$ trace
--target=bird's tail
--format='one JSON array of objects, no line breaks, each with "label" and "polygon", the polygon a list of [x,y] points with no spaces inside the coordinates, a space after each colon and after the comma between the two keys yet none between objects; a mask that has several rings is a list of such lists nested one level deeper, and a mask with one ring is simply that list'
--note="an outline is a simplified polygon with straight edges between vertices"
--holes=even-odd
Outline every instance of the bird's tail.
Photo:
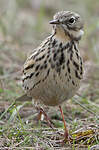
[{"label": "bird's tail", "polygon": [[32,100],[32,97],[28,97],[27,94],[25,94],[15,99],[15,101],[28,101]]}]

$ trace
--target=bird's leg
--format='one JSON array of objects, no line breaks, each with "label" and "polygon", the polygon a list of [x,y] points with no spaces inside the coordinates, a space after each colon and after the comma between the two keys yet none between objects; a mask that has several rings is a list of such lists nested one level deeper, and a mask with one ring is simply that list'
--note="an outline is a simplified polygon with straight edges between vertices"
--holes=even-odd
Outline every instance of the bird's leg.
[{"label": "bird's leg", "polygon": [[38,111],[39,109],[39,113],[38,118],[40,120],[42,120],[42,115],[44,115],[49,127],[51,127],[53,129],[52,123],[51,120],[45,112],[40,106],[39,108],[37,107],[36,107]]},{"label": "bird's leg", "polygon": [[59,106],[59,107],[63,121],[64,125],[65,133],[64,132],[65,139],[63,140],[67,141],[68,140],[68,136],[69,136],[68,130],[66,126],[66,123],[64,117],[63,111],[60,105]]}]

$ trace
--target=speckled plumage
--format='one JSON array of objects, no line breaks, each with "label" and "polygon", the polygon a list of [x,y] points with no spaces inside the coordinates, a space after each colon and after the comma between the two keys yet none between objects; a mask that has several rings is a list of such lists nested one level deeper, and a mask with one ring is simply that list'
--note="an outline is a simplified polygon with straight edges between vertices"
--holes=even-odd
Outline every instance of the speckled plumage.
[{"label": "speckled plumage", "polygon": [[[59,105],[73,96],[76,92],[80,85],[80,80],[82,79],[83,75],[83,65],[82,60],[78,47],[78,42],[80,39],[82,35],[82,31],[83,25],[81,18],[78,14],[71,12],[67,11],[63,11],[58,13],[54,16],[54,20],[50,23],[53,24],[53,31],[51,35],[42,42],[40,46],[32,52],[32,53],[27,59],[24,65],[23,72],[23,77],[22,79],[23,83],[23,87],[28,96],[32,97],[35,101],[39,101],[44,104],[50,106],[52,106]],[[71,17],[75,18],[75,24],[73,25],[69,22]]]}]

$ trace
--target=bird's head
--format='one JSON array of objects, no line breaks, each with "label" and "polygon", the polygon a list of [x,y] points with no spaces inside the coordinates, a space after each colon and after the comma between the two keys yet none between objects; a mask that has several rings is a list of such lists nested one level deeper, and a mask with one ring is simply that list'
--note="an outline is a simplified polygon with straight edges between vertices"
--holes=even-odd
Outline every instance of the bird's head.
[{"label": "bird's head", "polygon": [[50,21],[50,24],[54,25],[53,26],[53,30],[56,35],[56,38],[60,38],[59,39],[64,41],[69,40],[76,40],[76,41],[80,40],[84,32],[83,29],[83,21],[80,16],[79,14],[73,12],[67,11],[63,11],[56,13],[54,16],[52,21]]}]

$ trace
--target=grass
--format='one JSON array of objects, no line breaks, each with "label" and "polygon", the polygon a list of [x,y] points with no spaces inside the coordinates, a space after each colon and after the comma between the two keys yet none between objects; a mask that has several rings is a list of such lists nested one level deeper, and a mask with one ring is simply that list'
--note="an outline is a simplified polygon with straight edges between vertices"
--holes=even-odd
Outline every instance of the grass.
[{"label": "grass", "polygon": [[[39,7],[39,3],[33,10],[35,3],[33,3],[33,7],[31,1],[27,2],[24,0],[10,0],[10,3],[5,11],[3,3],[0,7],[2,8],[0,22],[0,147],[2,150],[11,149],[34,149],[43,149],[41,150],[50,149],[66,149],[70,150],[86,149],[90,150],[92,146],[99,145],[99,80],[99,56],[98,52],[99,42],[99,34],[98,30],[99,24],[97,15],[99,2],[96,0],[94,2],[95,5],[88,0],[84,0],[83,2],[79,1],[79,3],[73,3],[73,0],[72,0],[70,4],[63,1],[64,5],[60,5],[60,10],[65,9],[65,5],[74,10],[82,7],[86,9],[81,11],[83,16],[85,16],[86,23],[85,28],[85,35],[80,43],[80,47],[84,60],[85,68],[87,76],[81,83],[81,87],[76,96],[69,100],[62,106],[63,108],[65,119],[70,132],[71,138],[70,143],[66,142],[63,144],[60,142],[63,138],[64,128],[61,116],[58,108],[51,108],[44,106],[44,109],[52,120],[54,124],[54,130],[48,127],[46,120],[39,122],[37,120],[38,113],[34,106],[32,102],[27,102],[15,101],[16,98],[23,94],[23,91],[21,87],[21,70],[27,55],[32,50],[39,45],[44,38],[50,33],[50,27],[48,22],[52,17],[52,13],[56,12],[55,8],[51,7],[51,3],[47,6],[43,2]],[[59,3],[56,3],[57,8]],[[10,10],[8,9],[14,7]]]},{"label": "grass", "polygon": [[[80,147],[87,148],[92,146],[93,145],[99,144],[98,137],[99,128],[98,127],[99,122],[98,117],[97,118],[99,112],[98,107],[97,105],[86,98],[78,97],[77,96],[71,100],[69,100],[65,106],[64,105],[63,110],[65,115],[65,119],[67,122],[68,126],[70,129],[70,134],[72,135],[75,131],[77,132],[75,135],[76,139],[70,142],[72,144],[67,143],[63,145],[58,141],[62,140],[63,137],[60,135],[64,133],[64,128],[62,120],[59,112],[56,110],[52,108],[53,109],[47,111],[48,115],[51,117],[55,127],[53,131],[50,127],[49,129],[45,120],[38,124],[37,119],[37,112],[31,102],[24,102],[24,103],[12,101],[10,105],[2,112],[1,111],[0,122],[0,139],[2,147],[9,147],[12,149],[22,149],[20,148],[27,149],[44,148],[48,149],[53,148],[64,148],[68,146],[69,147],[70,146],[72,150],[73,149],[77,148],[78,146]],[[79,135],[77,135],[81,132],[82,132],[80,136],[81,139],[79,141]],[[6,91],[2,91],[0,92],[5,95]],[[12,98],[12,92],[8,94],[10,95],[9,100],[11,96]],[[90,129],[94,133],[90,134]],[[86,143],[82,144],[85,140],[86,138]],[[88,135],[85,136],[85,132],[87,134],[88,131]],[[82,106],[86,107],[84,108],[80,107]],[[81,131],[77,131],[81,129],[83,130]],[[90,136],[94,138],[90,139]],[[7,100],[6,102],[5,100],[5,106],[6,104]],[[89,110],[91,111],[87,111],[87,109]],[[79,103],[78,101],[79,98]],[[59,114],[56,113],[58,112]]]}]

